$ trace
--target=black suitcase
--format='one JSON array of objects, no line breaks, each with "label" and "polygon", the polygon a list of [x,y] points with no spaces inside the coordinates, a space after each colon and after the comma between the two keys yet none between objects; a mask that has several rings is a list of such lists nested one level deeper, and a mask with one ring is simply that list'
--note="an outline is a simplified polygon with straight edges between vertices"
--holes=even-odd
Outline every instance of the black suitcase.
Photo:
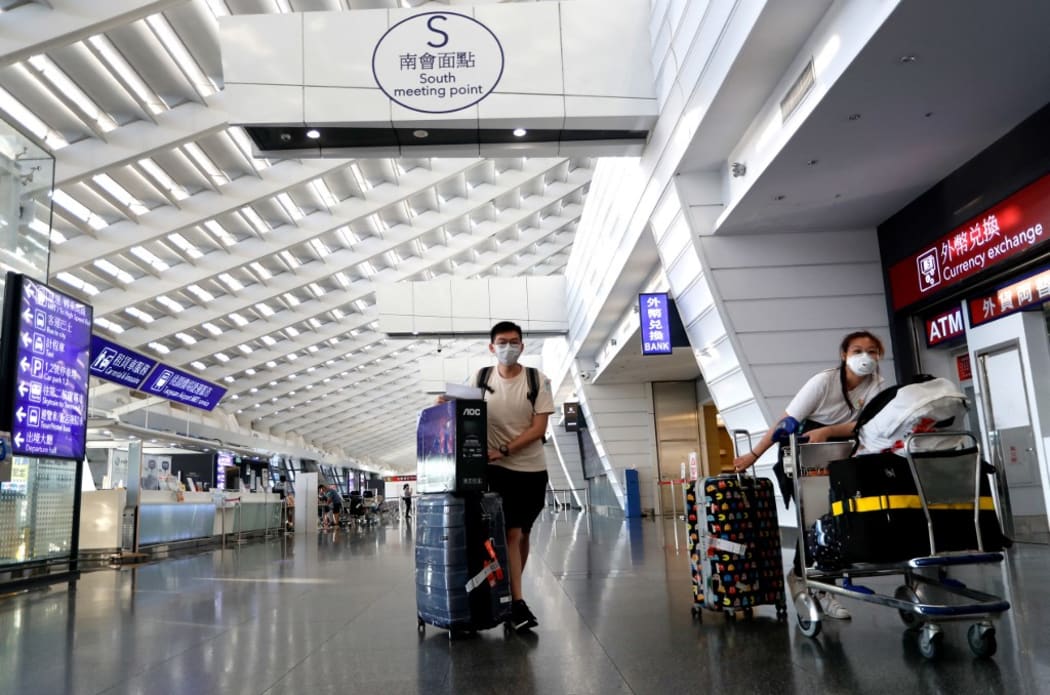
[{"label": "black suitcase", "polygon": [[686,490],[686,507],[693,586],[693,614],[699,616],[701,608],[732,613],[739,611],[750,612],[756,606],[775,605],[779,619],[786,615],[783,563],[773,484],[769,479],[721,475],[694,482]]},{"label": "black suitcase", "polygon": [[[831,462],[828,467],[832,518],[842,542],[843,560],[848,563],[892,563],[930,555],[928,526],[907,459],[892,453],[879,453]],[[937,552],[977,550],[972,503],[955,509],[931,509]],[[1001,550],[1010,544],[1003,534],[993,506],[987,476],[982,476],[979,522],[985,551]]]},{"label": "black suitcase", "polygon": [[417,616],[420,631],[428,623],[450,631],[450,635],[492,628],[509,619],[511,606],[504,518],[500,495],[493,493],[471,493],[462,495],[442,494],[426,494],[418,499],[416,513],[416,570]]}]

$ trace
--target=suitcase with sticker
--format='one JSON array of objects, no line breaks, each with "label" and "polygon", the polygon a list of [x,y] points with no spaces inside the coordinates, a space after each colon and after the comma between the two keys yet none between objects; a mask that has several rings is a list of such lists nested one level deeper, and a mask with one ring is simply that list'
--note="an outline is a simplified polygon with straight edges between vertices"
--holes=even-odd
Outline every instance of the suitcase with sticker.
[{"label": "suitcase with sticker", "polygon": [[493,628],[509,619],[511,602],[507,563],[506,536],[501,497],[494,493],[470,493],[465,495],[442,494],[423,494],[417,502],[415,564],[418,628],[423,633],[426,623],[449,631],[449,636]]},{"label": "suitcase with sticker", "polygon": [[[693,615],[699,619],[703,609],[724,612],[731,618],[741,611],[749,618],[757,606],[774,605],[779,621],[786,617],[783,563],[773,484],[769,479],[729,474],[715,476],[696,481],[686,489],[686,509],[693,591]],[[733,432],[734,440],[747,432]]]}]

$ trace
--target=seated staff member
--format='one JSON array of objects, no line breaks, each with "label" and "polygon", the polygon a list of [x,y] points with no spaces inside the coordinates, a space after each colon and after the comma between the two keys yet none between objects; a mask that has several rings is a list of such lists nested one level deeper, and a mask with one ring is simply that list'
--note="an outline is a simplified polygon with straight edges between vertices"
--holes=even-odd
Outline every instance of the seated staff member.
[{"label": "seated staff member", "polygon": [[[867,331],[858,331],[846,335],[840,346],[840,363],[838,367],[822,371],[810,378],[788,405],[782,419],[790,416],[802,424],[802,432],[806,434],[809,442],[825,442],[833,438],[852,436],[855,421],[864,405],[883,389],[883,381],[877,366],[885,351],[881,339]],[[763,453],[773,445],[773,437],[778,424],[774,424],[752,449],[733,460],[735,470],[742,471],[753,465]],[[826,616],[837,619],[850,619],[850,614],[838,601],[834,595],[821,591],[816,594]],[[792,598],[803,590],[801,551],[796,549],[793,571],[787,576]]]}]

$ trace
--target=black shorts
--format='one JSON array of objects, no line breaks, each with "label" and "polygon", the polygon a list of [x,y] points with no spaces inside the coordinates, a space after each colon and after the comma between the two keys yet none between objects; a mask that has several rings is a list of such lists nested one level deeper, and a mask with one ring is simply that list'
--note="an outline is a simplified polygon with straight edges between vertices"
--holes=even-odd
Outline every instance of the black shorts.
[{"label": "black shorts", "polygon": [[530,532],[533,524],[545,505],[548,476],[547,471],[531,472],[513,471],[498,465],[489,465],[487,470],[489,489],[500,494],[502,498],[506,529],[519,528],[526,534]]}]

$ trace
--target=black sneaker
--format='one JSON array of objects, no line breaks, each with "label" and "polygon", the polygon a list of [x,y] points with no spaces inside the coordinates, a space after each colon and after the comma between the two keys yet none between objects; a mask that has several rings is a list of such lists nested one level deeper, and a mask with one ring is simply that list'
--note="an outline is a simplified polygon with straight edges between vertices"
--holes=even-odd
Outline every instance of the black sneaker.
[{"label": "black sneaker", "polygon": [[513,629],[518,632],[523,632],[532,629],[538,625],[538,621],[535,616],[529,609],[524,600],[515,600],[512,605],[510,624]]}]

